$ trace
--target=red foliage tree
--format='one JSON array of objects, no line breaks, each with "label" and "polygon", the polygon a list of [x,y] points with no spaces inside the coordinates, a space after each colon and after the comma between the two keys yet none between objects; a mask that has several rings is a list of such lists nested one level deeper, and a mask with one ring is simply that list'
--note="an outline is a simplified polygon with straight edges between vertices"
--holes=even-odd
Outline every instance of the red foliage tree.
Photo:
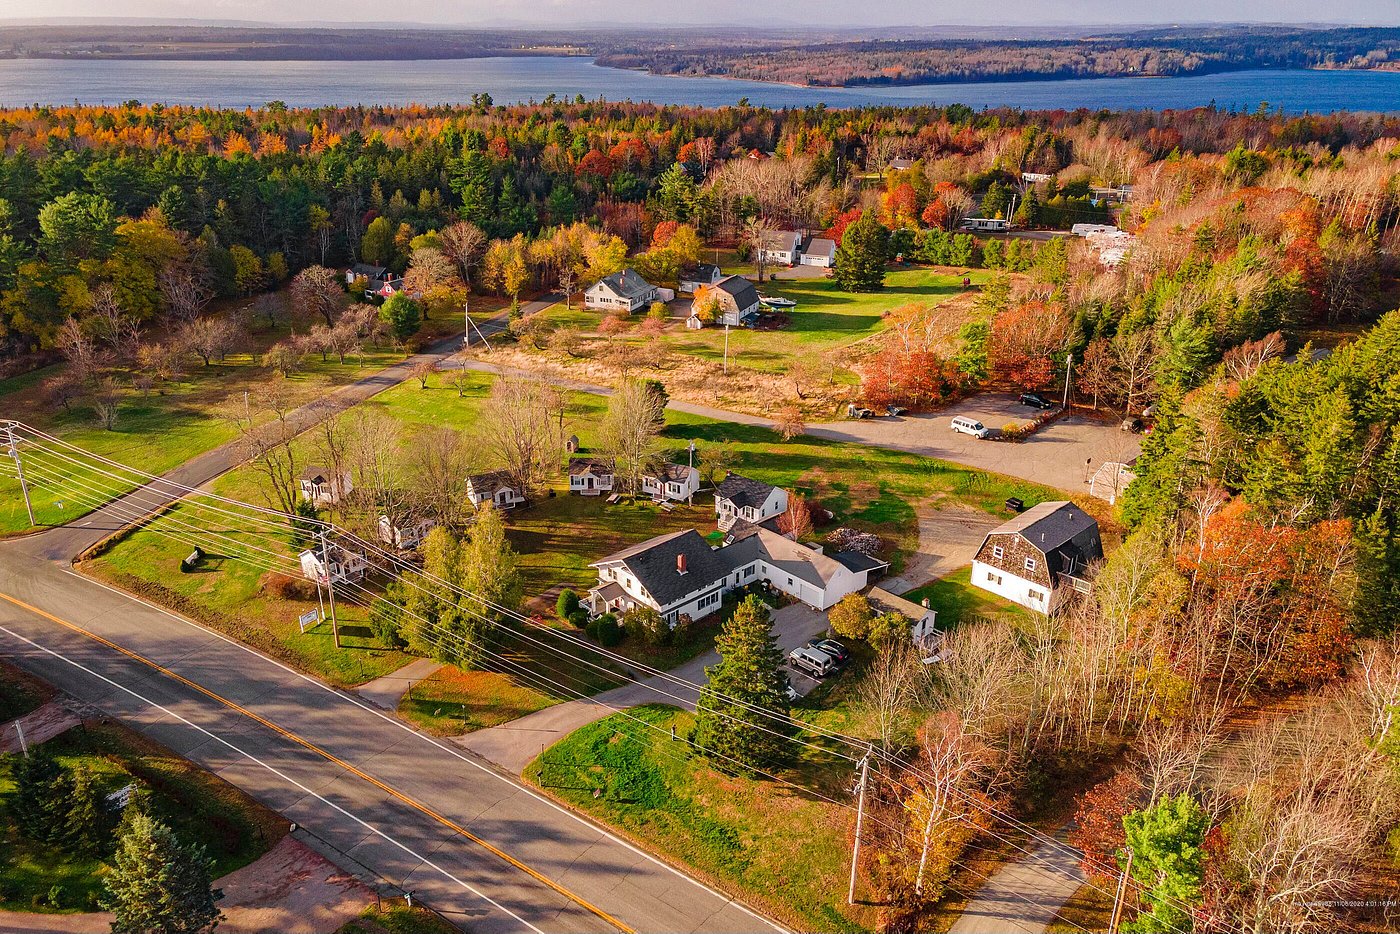
[{"label": "red foliage tree", "polygon": [[675,233],[679,226],[679,222],[672,220],[658,222],[653,232],[651,242],[651,249],[660,249],[665,247]]},{"label": "red foliage tree", "polygon": [[910,183],[904,181],[889,190],[882,196],[882,218],[886,226],[892,229],[913,225],[914,221],[919,215],[919,201],[918,194]]},{"label": "red foliage tree", "polygon": [[823,236],[839,244],[847,227],[861,217],[863,213],[862,208],[856,207],[848,210],[837,217],[829,228],[824,232]]},{"label": "red foliage tree", "polygon": [[1073,829],[1068,833],[1068,842],[1084,854],[1080,866],[1089,878],[1102,883],[1113,879],[1118,866],[1118,853],[1126,844],[1123,817],[1140,807],[1143,789],[1140,779],[1130,771],[1120,771],[1109,779],[1088,790],[1080,796]]},{"label": "red foliage tree", "polygon": [[611,159],[601,151],[591,149],[579,162],[575,170],[577,176],[592,175],[606,179],[611,177],[615,172],[615,168]]},{"label": "red foliage tree", "polygon": [[998,314],[993,321],[989,337],[988,355],[993,377],[1029,388],[1041,388],[1049,384],[1054,374],[1054,355],[1063,352],[1070,344],[1072,322],[1062,306],[1056,303],[1034,300],[1012,307]]},{"label": "red foliage tree", "polygon": [[921,219],[926,226],[931,228],[946,229],[949,217],[949,211],[947,206],[940,198],[934,197],[925,207],[921,215]]}]

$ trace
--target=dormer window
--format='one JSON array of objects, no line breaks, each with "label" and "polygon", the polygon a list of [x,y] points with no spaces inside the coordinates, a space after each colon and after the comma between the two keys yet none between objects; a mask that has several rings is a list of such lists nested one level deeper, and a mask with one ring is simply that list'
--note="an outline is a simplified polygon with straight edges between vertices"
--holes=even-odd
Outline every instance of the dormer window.
[{"label": "dormer window", "polygon": [[1037,567],[1036,559],[1032,558],[1026,558],[1024,564],[1026,571],[1035,571]]},{"label": "dormer window", "polygon": [[1004,556],[1004,550],[1002,546],[998,545],[994,545],[993,550],[993,557],[997,559],[1002,559]]}]

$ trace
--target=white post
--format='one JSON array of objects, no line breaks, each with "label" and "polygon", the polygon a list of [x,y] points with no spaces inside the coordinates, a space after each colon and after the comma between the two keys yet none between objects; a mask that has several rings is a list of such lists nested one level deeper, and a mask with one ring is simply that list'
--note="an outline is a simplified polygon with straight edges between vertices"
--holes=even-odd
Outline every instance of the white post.
[{"label": "white post", "polygon": [[730,326],[726,323],[725,327],[723,371],[727,375],[727,369],[728,347]]},{"label": "white post", "polygon": [[28,516],[30,527],[36,526],[36,523],[26,479],[23,472],[22,464],[14,433],[14,423],[12,422],[6,425],[9,453],[14,461]]},{"label": "white post", "polygon": [[334,596],[334,583],[329,556],[328,543],[328,531],[323,528],[320,533],[322,545],[322,561],[325,574],[328,603],[333,631],[333,637],[335,648],[341,648],[341,642],[338,630],[338,624],[336,616]]},{"label": "white post", "polygon": [[469,315],[469,300],[464,300],[464,348],[470,346],[470,337],[471,323]]},{"label": "white post", "polygon": [[1066,364],[1066,377],[1063,403],[1062,408],[1068,410],[1068,401],[1070,390],[1070,384],[1073,362],[1073,354],[1068,354]]},{"label": "white post", "polygon": [[858,807],[848,892],[848,904],[854,905],[860,845],[870,757],[873,751],[873,743],[860,762],[860,776],[858,788]]},{"label": "white post", "polygon": [[27,759],[28,757],[27,744],[25,739],[21,722],[17,719],[15,723],[16,730],[21,748],[23,757]]}]

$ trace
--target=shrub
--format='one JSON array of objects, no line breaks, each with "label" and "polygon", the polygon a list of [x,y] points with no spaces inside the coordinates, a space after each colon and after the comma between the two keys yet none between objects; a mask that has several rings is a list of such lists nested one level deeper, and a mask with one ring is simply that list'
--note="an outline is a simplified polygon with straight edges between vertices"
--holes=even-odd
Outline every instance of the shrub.
[{"label": "shrub", "polygon": [[390,648],[402,648],[407,644],[402,635],[403,615],[403,608],[394,601],[381,597],[375,599],[370,608],[369,621],[371,629],[377,639]]},{"label": "shrub", "polygon": [[579,609],[580,599],[576,591],[566,588],[559,594],[556,604],[556,614],[560,620],[570,620],[574,612]]},{"label": "shrub", "polygon": [[581,607],[577,607],[567,618],[567,621],[577,628],[585,628],[589,621],[589,612]]},{"label": "shrub", "polygon": [[284,600],[306,600],[313,599],[316,595],[313,582],[283,574],[270,572],[263,577],[260,589],[267,595]]},{"label": "shrub", "polygon": [[671,634],[671,629],[661,615],[653,609],[645,607],[634,607],[624,613],[621,623],[627,635],[654,646],[666,644]]},{"label": "shrub", "polygon": [[601,616],[595,621],[596,627],[596,639],[603,647],[612,647],[622,641],[624,633],[615,616],[610,613]]}]

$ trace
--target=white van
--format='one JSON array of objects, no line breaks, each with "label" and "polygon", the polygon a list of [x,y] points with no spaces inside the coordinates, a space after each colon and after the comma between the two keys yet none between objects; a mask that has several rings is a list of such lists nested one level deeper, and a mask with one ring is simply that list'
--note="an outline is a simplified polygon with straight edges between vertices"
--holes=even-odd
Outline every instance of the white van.
[{"label": "white van", "polygon": [[964,416],[956,416],[951,419],[951,428],[956,432],[972,435],[980,439],[985,439],[989,433],[987,428],[978,420]]}]

